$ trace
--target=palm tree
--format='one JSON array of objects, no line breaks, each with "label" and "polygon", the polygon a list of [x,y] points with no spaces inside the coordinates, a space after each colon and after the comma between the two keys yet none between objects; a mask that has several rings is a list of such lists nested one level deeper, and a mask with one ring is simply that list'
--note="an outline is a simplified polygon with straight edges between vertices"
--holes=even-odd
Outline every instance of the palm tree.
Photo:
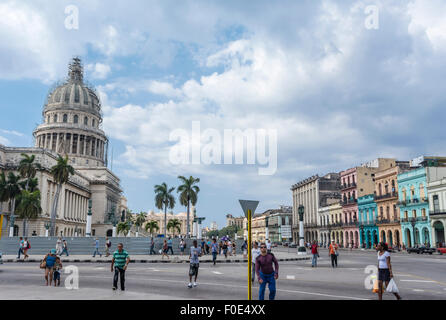
[{"label": "palm tree", "polygon": [[25,191],[26,190],[28,190],[30,179],[34,178],[38,170],[42,168],[40,164],[38,163],[34,163],[35,159],[35,155],[30,156],[22,152],[21,156],[23,157],[20,162],[19,165],[18,170],[21,176],[26,179]]},{"label": "palm tree", "polygon": [[153,232],[154,230],[158,231],[159,229],[158,222],[154,220],[150,220],[152,221],[147,222],[145,226],[145,230],[149,232],[150,233],[152,238],[153,238]]},{"label": "palm tree", "polygon": [[23,181],[19,182],[19,184],[22,190],[26,190],[32,192],[39,190],[38,187],[38,179],[36,178],[30,178]]},{"label": "palm tree", "polygon": [[25,190],[24,189],[19,197],[20,201],[17,210],[21,219],[23,219],[23,237],[28,235],[26,224],[29,219],[36,219],[42,211],[41,204],[41,196],[39,190],[32,192]]},{"label": "palm tree", "polygon": [[155,204],[157,208],[161,210],[164,209],[164,233],[166,236],[167,232],[167,210],[168,208],[173,209],[175,206],[175,199],[173,195],[171,194],[175,189],[175,187],[169,188],[168,187],[166,183],[162,183],[161,185],[155,185],[154,190],[156,195],[155,198]]},{"label": "palm tree", "polygon": [[53,177],[54,181],[57,185],[56,193],[53,202],[51,216],[51,220],[50,235],[54,237],[56,215],[59,197],[62,186],[69,181],[69,177],[75,173],[74,168],[68,164],[68,156],[63,157],[59,155],[57,160],[57,164],[51,168],[50,172]]},{"label": "palm tree", "polygon": [[190,211],[190,204],[195,206],[197,202],[197,195],[200,190],[196,183],[200,182],[200,178],[195,178],[191,176],[188,179],[183,176],[179,176],[178,179],[180,179],[183,184],[178,187],[176,192],[181,192],[179,198],[181,205],[187,206],[187,237],[190,237],[190,217],[189,219]]},{"label": "palm tree", "polygon": [[178,233],[181,233],[181,222],[177,219],[172,219],[174,220],[170,220],[167,226],[167,229],[172,231],[172,232],[175,237],[175,231],[178,231]]},{"label": "palm tree", "polygon": [[0,191],[1,201],[9,201],[11,210],[10,209],[11,222],[11,226],[13,229],[14,218],[16,203],[17,198],[20,196],[21,192],[19,182],[21,176],[16,176],[13,172],[9,172],[7,178],[3,172],[0,175],[0,186],[1,192]]},{"label": "palm tree", "polygon": [[118,234],[123,233],[125,238],[130,230],[130,224],[127,222],[119,222],[117,226],[117,232]]},{"label": "palm tree", "polygon": [[137,228],[137,232],[139,233],[139,230],[142,225],[143,225],[146,220],[146,213],[142,212],[141,212],[136,218],[134,223]]}]

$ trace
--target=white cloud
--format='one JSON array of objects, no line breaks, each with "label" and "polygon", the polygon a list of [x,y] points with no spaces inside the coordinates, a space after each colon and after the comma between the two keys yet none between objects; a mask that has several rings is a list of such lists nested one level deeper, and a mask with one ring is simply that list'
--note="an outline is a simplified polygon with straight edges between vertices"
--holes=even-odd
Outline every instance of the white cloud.
[{"label": "white cloud", "polygon": [[174,88],[173,85],[167,82],[153,81],[149,82],[147,90],[152,93],[165,96],[168,97],[177,98],[181,96],[181,90]]},{"label": "white cloud", "polygon": [[11,145],[10,144],[10,142],[7,138],[0,136],[0,144],[7,146]]},{"label": "white cloud", "polygon": [[[111,71],[111,67],[109,65],[101,63],[98,63],[94,64],[88,64],[86,68],[86,71],[90,72],[93,79],[103,79],[107,78]],[[88,72],[86,75],[88,76]]]}]

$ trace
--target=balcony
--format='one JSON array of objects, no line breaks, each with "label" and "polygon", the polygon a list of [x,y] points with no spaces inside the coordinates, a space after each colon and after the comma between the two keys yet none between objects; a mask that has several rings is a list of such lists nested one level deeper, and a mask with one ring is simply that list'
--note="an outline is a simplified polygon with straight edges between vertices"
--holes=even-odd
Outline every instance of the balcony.
[{"label": "balcony", "polygon": [[446,215],[446,209],[434,209],[434,210],[429,212],[430,217],[431,216]]},{"label": "balcony", "polygon": [[357,199],[353,198],[349,198],[351,199],[347,199],[343,200],[342,205],[348,205],[355,204],[357,203]]},{"label": "balcony", "polygon": [[401,220],[399,219],[378,219],[376,222],[377,225],[388,224],[400,224]]},{"label": "balcony", "polygon": [[427,216],[421,217],[400,218],[402,223],[422,222],[426,222],[428,221],[428,217]]},{"label": "balcony", "polygon": [[354,183],[343,184],[341,188],[342,191],[345,190],[352,188],[356,188],[357,186],[356,182],[352,182]]},{"label": "balcony", "polygon": [[382,195],[376,195],[375,198],[376,201],[379,200],[389,199],[394,198],[398,198],[398,192],[392,192]]}]

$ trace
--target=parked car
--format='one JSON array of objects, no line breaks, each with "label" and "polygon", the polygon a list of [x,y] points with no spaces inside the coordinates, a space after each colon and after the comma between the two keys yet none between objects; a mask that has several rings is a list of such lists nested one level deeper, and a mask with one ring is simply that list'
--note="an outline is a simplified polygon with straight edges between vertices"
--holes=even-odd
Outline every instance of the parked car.
[{"label": "parked car", "polygon": [[3,264],[2,256],[2,252],[0,252],[0,264]]},{"label": "parked car", "polygon": [[436,251],[435,248],[429,248],[425,246],[415,246],[417,247],[408,248],[407,251],[410,255],[410,253],[425,254],[432,254]]},{"label": "parked car", "polygon": [[276,247],[279,245],[275,242],[274,241],[271,245],[271,247],[275,248]]},{"label": "parked car", "polygon": [[446,254],[446,248],[437,248],[437,252],[440,254]]},{"label": "parked car", "polygon": [[287,246],[290,248],[297,248],[298,245],[295,243],[291,243]]},{"label": "parked car", "polygon": [[288,247],[289,246],[289,242],[283,242],[283,246]]}]

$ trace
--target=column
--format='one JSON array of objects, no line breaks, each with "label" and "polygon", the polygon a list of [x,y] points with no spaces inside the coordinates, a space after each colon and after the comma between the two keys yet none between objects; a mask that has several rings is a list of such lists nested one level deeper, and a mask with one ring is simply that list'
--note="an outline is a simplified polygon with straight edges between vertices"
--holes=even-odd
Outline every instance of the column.
[{"label": "column", "polygon": [[60,135],[58,132],[56,135],[56,146],[55,150],[58,154],[59,151]]}]

